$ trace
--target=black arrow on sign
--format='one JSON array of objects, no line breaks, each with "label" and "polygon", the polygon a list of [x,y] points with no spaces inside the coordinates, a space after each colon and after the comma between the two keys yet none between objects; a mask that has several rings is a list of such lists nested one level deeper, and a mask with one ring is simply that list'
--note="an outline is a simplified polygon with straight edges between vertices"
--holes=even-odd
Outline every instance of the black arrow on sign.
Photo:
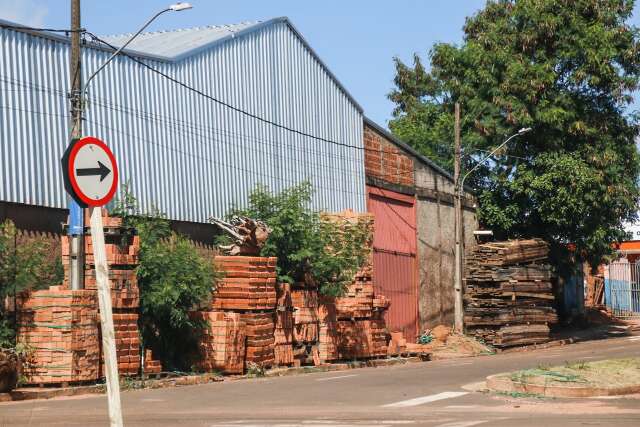
[{"label": "black arrow on sign", "polygon": [[77,176],[95,176],[100,175],[100,182],[102,182],[111,171],[111,170],[98,160],[99,167],[95,168],[76,169]]}]

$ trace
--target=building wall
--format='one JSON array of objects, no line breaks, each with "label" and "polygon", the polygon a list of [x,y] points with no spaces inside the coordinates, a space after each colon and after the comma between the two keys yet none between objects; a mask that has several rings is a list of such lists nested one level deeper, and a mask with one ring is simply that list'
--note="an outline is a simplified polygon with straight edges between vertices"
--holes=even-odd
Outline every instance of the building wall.
[{"label": "building wall", "polygon": [[[211,216],[223,216],[232,205],[243,205],[251,189],[260,182],[277,191],[308,179],[314,185],[314,208],[332,211],[350,209],[366,211],[366,203],[361,112],[285,22],[279,22],[223,43],[177,62],[148,57],[142,58],[147,64],[211,96],[264,118],[310,134],[356,148],[351,148],[299,135],[250,118],[177,85],[125,57],[118,57],[99,74],[89,88],[84,134],[101,138],[111,147],[118,160],[122,183],[129,181],[131,190],[145,211],[157,207],[173,220],[203,223]],[[0,186],[0,201],[61,209],[67,207],[59,160],[68,142],[68,43],[65,38],[0,29]],[[84,81],[111,54],[90,44],[83,49]]]},{"label": "building wall", "polygon": [[[431,328],[440,324],[452,325],[454,313],[453,283],[454,279],[455,219],[453,203],[454,187],[452,178],[445,172],[423,160],[407,150],[401,148],[379,130],[365,123],[364,135],[365,147],[365,168],[368,184],[374,186],[413,196],[417,199],[417,260],[419,283],[419,306],[420,330]],[[470,194],[466,194],[464,200],[463,226],[466,252],[475,245],[474,231],[478,226],[475,210],[475,202]]]},{"label": "building wall", "polygon": [[415,185],[413,159],[394,144],[388,140],[369,126],[365,126],[363,133],[364,134],[365,156],[365,165],[366,175],[383,181],[389,183],[411,187]]},{"label": "building wall", "polygon": [[[455,228],[454,191],[453,183],[425,165],[417,165],[416,172],[418,206],[417,210],[418,244],[418,259],[420,282],[420,319],[421,329],[432,328],[440,324],[452,325],[454,320],[454,295],[453,291],[454,277]],[[473,231],[478,227],[473,200],[467,196],[464,200],[463,218],[465,253],[476,244]]]}]

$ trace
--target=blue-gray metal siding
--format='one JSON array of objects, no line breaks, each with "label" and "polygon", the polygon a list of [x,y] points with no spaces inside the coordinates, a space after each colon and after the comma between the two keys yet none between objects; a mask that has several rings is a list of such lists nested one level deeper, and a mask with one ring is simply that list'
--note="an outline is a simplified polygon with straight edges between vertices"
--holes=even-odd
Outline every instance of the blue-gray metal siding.
[{"label": "blue-gray metal siding", "polygon": [[[124,57],[119,57],[91,83],[83,133],[101,138],[112,148],[119,162],[122,182],[129,181],[133,192],[147,212],[153,205],[175,220],[203,222],[211,216],[221,216],[233,205],[243,205],[252,187],[262,182],[276,191],[309,179],[315,188],[314,208],[338,212],[347,208],[365,211],[365,188],[363,151],[304,137],[255,120],[180,87]],[[307,133],[356,147],[362,147],[362,113],[285,22],[278,22],[177,62],[144,59],[148,64],[210,95],[262,117]],[[0,169],[2,173],[0,200],[61,208],[66,206],[59,160],[67,143],[68,43],[11,30],[0,30]],[[104,50],[83,48],[83,73],[85,77],[109,56]]]}]

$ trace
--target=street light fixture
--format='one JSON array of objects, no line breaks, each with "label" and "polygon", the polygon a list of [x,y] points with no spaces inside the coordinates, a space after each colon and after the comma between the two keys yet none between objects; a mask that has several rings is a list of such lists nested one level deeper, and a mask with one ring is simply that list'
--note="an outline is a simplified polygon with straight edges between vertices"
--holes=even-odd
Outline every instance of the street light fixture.
[{"label": "street light fixture", "polygon": [[171,5],[157,13],[146,22],[128,41],[119,48],[88,78],[83,90],[83,100],[86,96],[87,92],[90,83],[96,76],[100,72],[123,50],[140,34],[157,18],[165,12],[173,11],[177,12],[185,10],[192,9],[193,7],[190,3],[180,2]]},{"label": "street light fixture", "polygon": [[490,158],[510,141],[517,136],[521,136],[533,130],[529,128],[522,128],[516,133],[512,135],[478,162],[475,166],[464,175],[460,183],[455,183],[456,201],[455,253],[455,272],[454,276],[455,304],[455,328],[459,333],[463,333],[464,327],[463,297],[462,278],[462,268],[464,261],[464,253],[462,250],[462,245],[463,235],[462,230],[463,218],[462,195],[466,178],[481,166],[484,162]]}]

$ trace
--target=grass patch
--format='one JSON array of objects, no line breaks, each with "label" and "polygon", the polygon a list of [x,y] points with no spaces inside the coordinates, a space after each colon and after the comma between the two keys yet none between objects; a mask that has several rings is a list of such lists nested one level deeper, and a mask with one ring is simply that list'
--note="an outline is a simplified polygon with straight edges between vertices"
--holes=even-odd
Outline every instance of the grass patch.
[{"label": "grass patch", "polygon": [[552,367],[542,364],[535,368],[522,370],[503,375],[518,383],[551,386],[569,386],[618,387],[640,384],[640,358],[626,358],[624,359],[613,359],[594,362],[579,361],[566,361],[564,365]]}]

